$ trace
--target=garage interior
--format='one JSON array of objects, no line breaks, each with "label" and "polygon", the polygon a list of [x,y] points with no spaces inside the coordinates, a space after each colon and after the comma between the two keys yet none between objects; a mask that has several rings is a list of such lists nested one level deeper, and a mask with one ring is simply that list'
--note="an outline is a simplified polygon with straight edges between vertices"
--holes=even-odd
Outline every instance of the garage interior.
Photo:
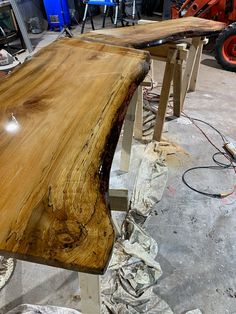
[{"label": "garage interior", "polygon": [[[99,313],[202,314],[236,314],[236,279],[235,275],[236,241],[235,213],[236,203],[235,177],[236,161],[236,142],[235,71],[236,31],[234,27],[233,40],[227,47],[232,50],[232,59],[224,66],[225,59],[220,65],[215,59],[217,38],[230,26],[225,26],[215,33],[200,36],[203,49],[199,61],[199,69],[194,71],[197,53],[192,64],[189,59],[194,36],[155,43],[159,48],[165,45],[169,49],[164,58],[156,55],[151,59],[150,71],[139,85],[129,105],[113,158],[109,182],[111,217],[116,236],[108,266],[102,275],[94,274],[90,271],[70,270],[65,267],[52,267],[50,262],[36,263],[27,258],[15,258],[14,252],[8,252],[1,245],[0,276],[0,314],[41,313],[95,314]],[[10,4],[17,26],[16,37],[8,40],[6,30],[0,40],[0,73],[0,103],[2,115],[4,111],[2,84],[24,68],[24,63],[34,62],[34,55],[55,42],[83,39],[93,45],[93,36],[104,36],[120,29],[152,25],[155,21],[170,20],[172,2],[163,3],[152,1],[128,1],[118,14],[117,29],[114,25],[115,9],[107,12],[105,28],[102,29],[104,7],[95,4],[90,8],[96,32],[92,34],[92,23],[87,16],[82,33],[85,4],[80,1],[59,1],[65,19],[66,7],[70,15],[69,21],[53,27],[47,19],[47,11],[54,6],[48,1],[15,1],[0,1],[0,8]],[[176,98],[172,77],[168,76],[167,63],[171,64],[170,51],[175,51],[175,62],[181,66],[181,113],[179,117],[173,115]],[[171,87],[162,113],[165,119],[161,122],[156,118],[160,113],[160,102],[168,87],[167,80]],[[187,77],[189,85],[195,71],[193,91],[183,90],[182,78]],[[4,134],[2,130],[0,160],[0,173],[4,173],[4,165],[1,156],[4,152]],[[152,138],[158,127],[157,121],[164,124],[159,128],[160,138]],[[0,17],[0,26],[6,25],[3,13]],[[136,120],[141,105],[142,122]],[[88,116],[92,106],[96,107],[96,97],[88,109]],[[14,8],[15,4],[19,12],[22,25]],[[189,66],[191,73],[188,77],[184,73]],[[181,7],[178,2],[171,14]],[[0,208],[1,220],[5,221],[4,214]],[[66,66],[67,58],[65,54],[65,59],[60,67]],[[18,119],[13,111],[12,117]],[[73,75],[68,71],[65,76]],[[233,26],[231,19],[228,24]],[[184,56],[181,62],[180,54]]]}]

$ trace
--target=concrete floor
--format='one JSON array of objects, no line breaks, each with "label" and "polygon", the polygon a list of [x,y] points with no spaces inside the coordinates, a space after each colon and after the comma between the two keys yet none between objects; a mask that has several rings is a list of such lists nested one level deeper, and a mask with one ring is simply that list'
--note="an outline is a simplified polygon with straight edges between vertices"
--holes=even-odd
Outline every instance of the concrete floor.
[{"label": "concrete floor", "polygon": [[[169,156],[168,160],[169,172],[169,180],[162,200],[157,205],[153,214],[146,227],[151,236],[159,243],[160,253],[158,258],[163,270],[163,275],[156,287],[156,293],[162,297],[171,307],[176,314],[180,314],[189,309],[199,308],[206,314],[236,314],[236,274],[235,270],[236,252],[236,192],[228,198],[221,200],[209,198],[191,191],[182,182],[181,178],[183,171],[193,166],[212,165],[211,156],[215,151],[197,129],[192,125],[181,124],[175,120],[168,123],[168,133],[163,135],[168,139],[181,147],[177,154]],[[220,69],[213,57],[208,54],[203,54],[202,59],[199,79],[196,92],[188,94],[185,102],[184,111],[192,117],[202,119],[212,124],[224,133],[227,137],[236,140],[236,126],[235,122],[236,114],[236,74]],[[205,170],[191,173],[188,177],[194,186],[206,191],[220,192],[232,190],[235,184],[235,175],[232,170],[216,171]],[[211,129],[203,127],[212,140],[221,148],[222,142],[218,135]]]},{"label": "concrete floor", "polygon": [[[206,314],[236,314],[236,274],[235,270],[236,252],[236,193],[224,200],[211,199],[191,191],[182,183],[181,176],[184,170],[195,165],[205,165],[212,164],[211,157],[214,150],[207,142],[193,125],[183,123],[179,120],[168,122],[168,132],[163,135],[168,139],[181,147],[177,153],[168,157],[169,179],[163,198],[157,205],[145,227],[152,237],[158,241],[160,251],[158,259],[163,270],[163,275],[155,288],[156,293],[168,303],[176,314],[180,314],[194,308],[199,308]],[[0,293],[0,313],[2,314],[22,303],[59,305],[79,309],[78,277],[77,273],[51,267],[18,261],[12,279]],[[185,110],[190,116],[200,118],[211,123],[231,138],[236,140],[236,88],[236,74],[220,70],[213,57],[208,54],[203,54],[198,84],[196,92],[188,94],[185,103]],[[229,191],[235,184],[235,177],[231,171],[202,171],[191,174],[191,182],[206,190]],[[155,66],[156,80],[161,81],[163,64],[157,62]],[[221,145],[220,137],[211,130],[204,127],[216,144]]]}]

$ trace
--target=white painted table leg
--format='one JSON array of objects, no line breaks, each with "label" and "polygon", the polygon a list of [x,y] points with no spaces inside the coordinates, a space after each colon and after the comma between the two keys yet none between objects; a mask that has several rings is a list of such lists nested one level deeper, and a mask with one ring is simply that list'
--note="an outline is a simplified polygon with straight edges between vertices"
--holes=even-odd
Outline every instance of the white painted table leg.
[{"label": "white painted table leg", "polygon": [[186,66],[183,78],[182,91],[182,102],[183,104],[188,90],[189,89],[190,81],[191,80],[194,67],[198,52],[199,47],[201,40],[201,38],[199,37],[192,39],[192,43],[189,50],[189,54],[187,59]]},{"label": "white painted table leg", "polygon": [[134,132],[134,138],[138,140],[142,140],[143,119],[143,88],[144,87],[140,86],[138,88],[138,97],[137,101],[135,117]]},{"label": "white painted table leg", "polygon": [[195,91],[196,89],[196,87],[199,71],[201,59],[202,54],[203,46],[204,45],[208,43],[208,39],[206,38],[204,38],[200,41],[195,62],[192,74],[189,87],[189,91]]},{"label": "white painted table leg", "polygon": [[79,283],[80,287],[81,303],[81,310],[82,314],[101,314],[101,309],[100,288],[100,280],[99,275],[94,275],[83,273],[79,273]]},{"label": "white painted table leg", "polygon": [[160,99],[154,128],[153,140],[157,141],[161,141],[162,130],[163,130],[165,119],[166,112],[168,104],[169,95],[170,93],[171,83],[173,79],[174,70],[176,59],[176,53],[177,53],[176,49],[170,49],[168,53],[168,55],[164,74],[163,83],[161,91]]},{"label": "white painted table leg", "polygon": [[129,105],[129,107],[125,118],[124,125],[123,136],[121,153],[120,166],[120,170],[123,171],[128,172],[130,164],[131,151],[134,127],[135,113],[138,95],[137,89]]},{"label": "white painted table leg", "polygon": [[178,58],[177,57],[176,61],[173,78],[173,112],[174,116],[179,117],[180,117],[181,113],[181,110],[183,106],[182,99],[182,65],[183,61]]}]

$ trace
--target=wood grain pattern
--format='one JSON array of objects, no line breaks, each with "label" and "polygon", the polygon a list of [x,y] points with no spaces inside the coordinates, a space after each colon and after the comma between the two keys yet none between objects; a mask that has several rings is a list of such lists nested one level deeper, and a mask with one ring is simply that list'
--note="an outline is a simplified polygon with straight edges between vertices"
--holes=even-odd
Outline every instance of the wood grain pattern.
[{"label": "wood grain pattern", "polygon": [[213,21],[194,17],[188,17],[184,18],[178,19],[132,26],[123,28],[105,29],[98,30],[82,35],[81,38],[92,41],[100,42],[114,45],[132,47],[139,49],[155,46],[161,44],[159,40],[163,40],[164,42],[182,39],[186,37],[192,37],[205,36],[219,32],[225,28],[225,24],[220,22]]},{"label": "wood grain pattern", "polygon": [[[110,167],[127,106],[136,88],[148,72],[149,64],[149,54],[143,51],[86,42],[75,39],[62,39],[43,49],[8,77],[0,80],[0,215],[0,254],[15,256],[21,259],[92,273],[102,273],[108,263],[114,240],[114,233],[107,201],[107,195]],[[12,113],[18,122],[19,130],[12,133],[5,130]]]}]

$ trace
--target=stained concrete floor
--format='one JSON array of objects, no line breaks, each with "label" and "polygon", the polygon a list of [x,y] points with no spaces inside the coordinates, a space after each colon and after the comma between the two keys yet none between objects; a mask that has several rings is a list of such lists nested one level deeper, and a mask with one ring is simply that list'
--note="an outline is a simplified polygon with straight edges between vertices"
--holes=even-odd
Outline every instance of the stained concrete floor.
[{"label": "stained concrete floor", "polygon": [[[158,258],[164,273],[155,288],[156,293],[169,303],[175,314],[180,314],[194,308],[200,308],[204,314],[236,314],[236,273],[235,269],[236,253],[236,193],[224,200],[211,199],[191,191],[182,183],[181,176],[184,170],[192,166],[212,164],[211,157],[214,150],[207,142],[193,125],[185,124],[179,120],[174,120],[167,123],[169,131],[163,136],[181,147],[177,153],[168,157],[169,177],[166,190],[161,201],[156,206],[145,227],[152,237],[158,241],[160,251]],[[0,293],[0,313],[2,314],[22,303],[48,304],[60,306],[67,306],[76,309],[80,308],[77,273],[60,269],[25,262],[17,261],[16,269],[9,283]],[[236,140],[236,100],[236,75],[220,69],[212,56],[208,54],[203,54],[198,84],[196,92],[188,94],[185,103],[185,110],[190,116],[200,118],[211,123],[231,138]],[[206,190],[229,191],[235,184],[235,178],[231,171],[215,172],[201,171],[190,174],[189,178],[194,185]],[[158,63],[155,66],[156,79],[160,82],[164,64]],[[204,127],[216,144],[221,145],[220,138],[211,130]]]}]

